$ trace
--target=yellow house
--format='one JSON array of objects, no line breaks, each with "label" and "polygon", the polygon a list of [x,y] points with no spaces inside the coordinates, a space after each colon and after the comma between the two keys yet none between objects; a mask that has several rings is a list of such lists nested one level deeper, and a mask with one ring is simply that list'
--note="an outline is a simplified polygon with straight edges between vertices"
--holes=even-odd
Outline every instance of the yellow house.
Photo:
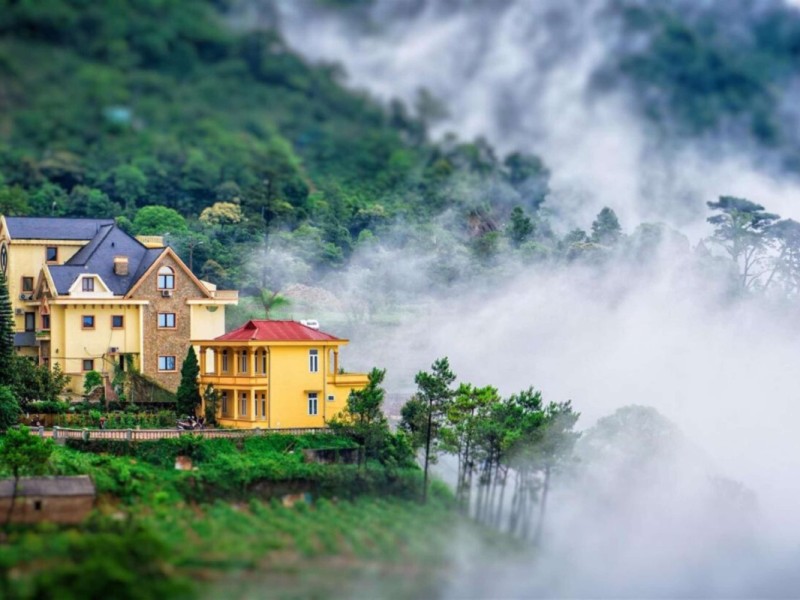
[{"label": "yellow house", "polygon": [[116,366],[123,368],[131,362],[140,372],[173,392],[179,384],[181,366],[192,338],[218,336],[225,331],[225,305],[238,303],[238,292],[217,290],[214,285],[197,279],[170,247],[165,247],[159,236],[132,237],[117,227],[114,220],[11,217],[0,216],[0,267],[6,275],[15,318],[15,346],[20,353],[52,366],[57,364],[71,379],[71,392],[81,394],[85,373],[96,370],[110,379]]},{"label": "yellow house", "polygon": [[351,391],[363,389],[367,384],[367,375],[339,372],[339,349],[349,342],[294,321],[251,320],[238,329],[210,340],[193,340],[192,344],[199,347],[201,393],[210,385],[219,393],[218,420],[223,427],[275,429],[290,428],[321,428],[346,406],[346,401]]}]

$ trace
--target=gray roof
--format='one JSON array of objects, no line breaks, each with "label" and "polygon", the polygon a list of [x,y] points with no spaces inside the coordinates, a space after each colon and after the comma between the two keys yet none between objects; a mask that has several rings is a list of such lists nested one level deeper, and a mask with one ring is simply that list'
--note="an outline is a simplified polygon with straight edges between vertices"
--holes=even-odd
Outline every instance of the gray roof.
[{"label": "gray roof", "polygon": [[45,239],[78,241],[83,240],[90,240],[96,236],[100,228],[104,226],[113,225],[115,221],[111,219],[89,219],[22,217],[5,217],[11,239]]},{"label": "gray roof", "polygon": [[[67,294],[70,288],[79,276],[85,274],[94,274],[99,276],[117,297],[125,295],[162,253],[164,248],[148,249],[137,240],[120,229],[115,224],[101,226],[88,244],[82,248],[63,265],[50,266],[49,270],[58,294]],[[118,256],[126,256],[128,260],[128,275],[121,276],[114,273],[114,259]]]},{"label": "gray roof", "polygon": [[[36,477],[24,477],[20,478],[17,490],[17,497],[44,496],[74,496],[95,495],[95,488],[94,484],[88,475],[76,476]],[[0,484],[0,497],[10,497],[13,495],[14,479],[1,479]]]}]

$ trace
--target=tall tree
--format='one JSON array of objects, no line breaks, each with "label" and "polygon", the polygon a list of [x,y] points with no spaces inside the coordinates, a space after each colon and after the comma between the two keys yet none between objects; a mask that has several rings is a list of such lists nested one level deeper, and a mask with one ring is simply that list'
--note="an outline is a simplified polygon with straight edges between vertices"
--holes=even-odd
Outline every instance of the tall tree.
[{"label": "tall tree", "polygon": [[773,283],[778,282],[782,285],[784,293],[788,296],[796,296],[800,291],[800,223],[791,219],[784,219],[775,223],[769,229],[768,234],[775,241],[777,254],[771,260],[771,269],[764,284],[764,289],[768,290]]},{"label": "tall tree", "polygon": [[507,234],[513,246],[518,247],[530,238],[533,234],[535,229],[532,220],[528,217],[520,206],[516,206],[512,210],[509,223],[507,229]]},{"label": "tall tree", "polygon": [[28,427],[21,427],[17,429],[11,429],[6,432],[0,447],[0,463],[13,473],[14,481],[14,486],[12,494],[12,500],[6,515],[6,527],[10,522],[17,496],[19,477],[24,474],[38,474],[42,472],[50,457],[54,448],[52,440],[40,438],[36,435],[30,435]]},{"label": "tall tree", "polygon": [[18,400],[13,391],[10,387],[4,385],[0,385],[0,430],[4,431],[16,424],[19,420],[21,411]]},{"label": "tall tree", "polygon": [[450,368],[449,361],[446,357],[433,362],[430,372],[421,371],[415,377],[415,382],[418,386],[417,399],[424,411],[425,433],[425,440],[424,471],[422,501],[427,502],[427,496],[430,464],[435,458],[439,432],[443,418],[454,393],[451,385],[455,380],[455,376]]},{"label": "tall tree", "polygon": [[374,367],[368,375],[368,384],[364,389],[351,391],[344,411],[329,423],[333,428],[347,428],[352,436],[363,446],[366,458],[380,459],[381,449],[390,433],[387,420],[382,409],[385,394],[385,390],[382,386],[386,371]]},{"label": "tall tree", "polygon": [[4,273],[0,270],[0,385],[9,385],[13,383],[14,379],[14,368],[13,366],[15,358],[14,341],[14,317],[6,277]]},{"label": "tall tree", "polygon": [[276,290],[274,292],[264,288],[259,291],[259,296],[258,298],[263,307],[266,319],[270,319],[273,311],[280,308],[289,306],[292,302],[287,298],[281,295]]},{"label": "tall tree", "polygon": [[198,380],[200,374],[200,370],[197,357],[193,347],[194,346],[190,346],[181,369],[181,381],[176,394],[176,409],[179,415],[195,415],[198,407],[201,403],[201,398]]},{"label": "tall tree", "polygon": [[764,258],[765,252],[772,241],[767,233],[771,225],[780,218],[777,214],[767,213],[763,206],[745,199],[728,196],[721,196],[718,202],[707,202],[709,209],[720,213],[707,218],[708,222],[715,226],[711,241],[722,247],[740,269],[740,284],[743,289],[750,289],[762,274],[757,268]]},{"label": "tall tree", "polygon": [[621,227],[617,216],[613,210],[608,207],[604,207],[598,214],[591,227],[592,231],[591,241],[598,244],[606,246],[613,246],[618,242],[622,235]]}]

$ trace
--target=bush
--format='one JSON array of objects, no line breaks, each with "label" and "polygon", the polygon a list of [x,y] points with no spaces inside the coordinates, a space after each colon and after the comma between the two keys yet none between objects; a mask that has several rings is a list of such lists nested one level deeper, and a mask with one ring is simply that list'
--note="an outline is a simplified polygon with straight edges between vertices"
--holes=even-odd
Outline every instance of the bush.
[{"label": "bush", "polygon": [[11,388],[7,386],[0,386],[0,430],[5,430],[17,423],[21,414],[21,410],[17,399]]},{"label": "bush", "polygon": [[28,412],[32,414],[66,414],[69,408],[69,404],[61,401],[36,401],[34,402],[30,402],[26,407]]},{"label": "bush", "polygon": [[189,598],[191,589],[187,582],[172,577],[168,563],[169,551],[166,545],[150,531],[140,526],[129,527],[122,525],[112,530],[73,536],[69,538],[66,556],[38,573],[32,581],[32,598],[62,600],[106,597],[110,595],[119,600],[153,598]]}]

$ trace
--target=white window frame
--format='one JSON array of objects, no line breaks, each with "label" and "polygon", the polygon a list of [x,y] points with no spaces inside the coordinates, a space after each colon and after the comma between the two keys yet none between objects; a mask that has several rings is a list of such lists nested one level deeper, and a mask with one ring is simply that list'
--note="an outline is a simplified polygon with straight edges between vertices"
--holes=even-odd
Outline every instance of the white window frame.
[{"label": "white window frame", "polygon": [[240,417],[247,417],[247,392],[242,392],[240,396]]},{"label": "white window frame", "polygon": [[309,370],[311,373],[315,373],[319,372],[319,353],[317,349],[310,349],[309,352]]},{"label": "white window frame", "polygon": [[311,416],[318,416],[318,392],[307,392],[308,406],[308,414]]}]

